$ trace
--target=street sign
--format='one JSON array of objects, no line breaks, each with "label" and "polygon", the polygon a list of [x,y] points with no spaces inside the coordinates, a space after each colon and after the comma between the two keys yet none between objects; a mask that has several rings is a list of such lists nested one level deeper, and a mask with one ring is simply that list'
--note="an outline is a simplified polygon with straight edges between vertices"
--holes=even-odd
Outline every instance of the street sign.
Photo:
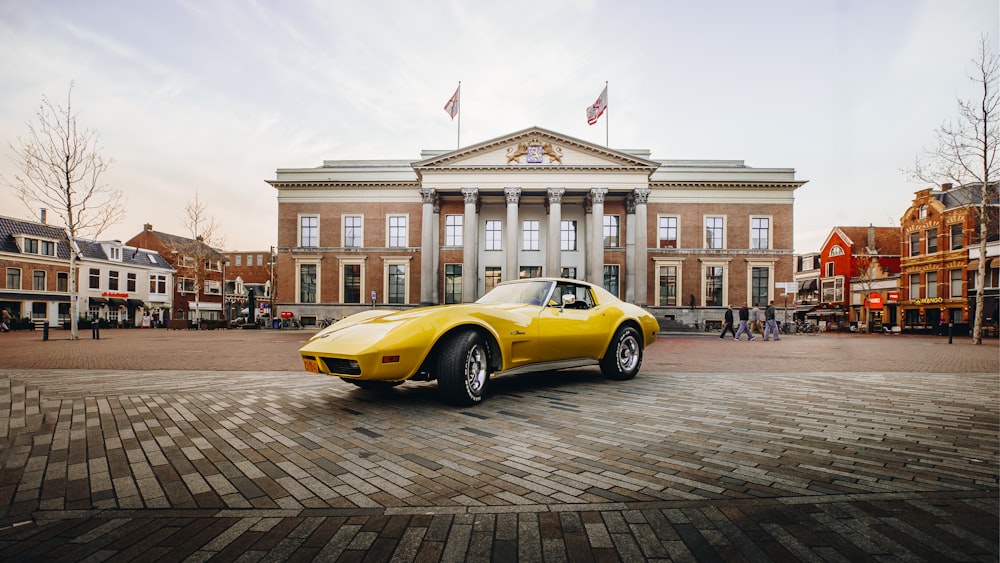
[{"label": "street sign", "polygon": [[776,282],[776,288],[783,289],[785,293],[796,294],[798,289],[798,282]]}]

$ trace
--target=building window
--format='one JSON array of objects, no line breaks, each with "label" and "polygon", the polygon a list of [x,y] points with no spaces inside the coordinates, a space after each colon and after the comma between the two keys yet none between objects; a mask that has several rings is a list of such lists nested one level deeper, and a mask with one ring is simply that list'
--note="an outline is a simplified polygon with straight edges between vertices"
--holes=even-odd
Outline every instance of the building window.
[{"label": "building window", "polygon": [[926,239],[927,253],[930,254],[938,252],[938,233],[936,229],[926,231]]},{"label": "building window", "polygon": [[38,245],[39,241],[36,239],[24,239],[23,246],[23,253],[34,254],[38,254]]},{"label": "building window", "polygon": [[464,219],[463,215],[447,215],[445,221],[445,246],[463,246],[463,230],[464,226],[463,219]]},{"label": "building window", "polygon": [[388,229],[389,233],[388,240],[389,242],[388,247],[407,247],[407,217],[400,215],[388,216]]},{"label": "building window", "polygon": [[108,280],[108,291],[119,291],[119,272],[115,271],[109,271]]},{"label": "building window", "polygon": [[299,303],[317,303],[317,264],[299,264]]},{"label": "building window", "polygon": [[751,249],[766,249],[770,248],[769,243],[769,232],[770,218],[756,217],[751,219]]},{"label": "building window", "polygon": [[563,251],[573,251],[577,250],[577,221],[565,220],[561,222],[561,228],[560,249]]},{"label": "building window", "polygon": [[603,219],[603,238],[604,248],[617,248],[620,246],[619,227],[619,217],[616,215],[605,215]]},{"label": "building window", "polygon": [[354,248],[363,246],[362,237],[363,231],[362,216],[358,215],[348,215],[343,217],[344,231],[343,247]]},{"label": "building window", "polygon": [[485,224],[485,250],[502,250],[502,222],[498,220],[487,220]]},{"label": "building window", "polygon": [[318,234],[318,216],[300,216],[299,247],[319,247]]},{"label": "building window", "polygon": [[950,280],[949,289],[951,298],[960,298],[964,296],[963,287],[963,271],[960,269],[955,269],[950,271]]},{"label": "building window", "polygon": [[542,276],[542,266],[521,266],[519,272],[519,279],[532,278],[537,278]]},{"label": "building window", "polygon": [[462,264],[445,264],[445,283],[444,294],[446,304],[460,303],[462,300],[462,288],[463,284],[462,277]]},{"label": "building window", "polygon": [[937,287],[937,272],[926,272],[926,298],[938,298]]},{"label": "building window", "polygon": [[388,285],[387,290],[388,303],[393,304],[406,304],[406,264],[388,264],[386,276]]},{"label": "building window", "polygon": [[914,232],[909,235],[910,247],[910,256],[920,256],[920,236],[919,232]]},{"label": "building window", "polygon": [[100,270],[95,268],[89,268],[89,289],[100,289]]},{"label": "building window", "polygon": [[68,292],[68,282],[69,278],[68,273],[61,272],[57,274],[57,292]]},{"label": "building window", "polygon": [[152,274],[150,277],[150,282],[149,293],[154,294],[165,295],[167,291],[167,279],[165,275],[159,274]]},{"label": "building window", "polygon": [[751,274],[751,303],[760,306],[766,306],[770,300],[769,288],[770,290],[769,268],[765,267],[752,267]]},{"label": "building window", "polygon": [[959,223],[950,225],[950,250],[957,250],[964,247],[963,225]]},{"label": "building window", "polygon": [[829,257],[842,256],[845,254],[843,248],[839,245],[835,245],[830,248]]},{"label": "building window", "polygon": [[821,280],[821,300],[828,303],[835,302],[844,302],[844,280],[841,276],[836,278]]},{"label": "building window", "polygon": [[705,248],[710,249],[722,249],[724,238],[724,217],[705,217]]},{"label": "building window", "polygon": [[178,282],[178,291],[181,293],[195,293],[195,280],[192,278],[181,278]]},{"label": "building window", "polygon": [[665,217],[659,217],[658,222],[658,248],[678,248],[678,217],[670,216]]},{"label": "building window", "polygon": [[137,291],[137,273],[127,273],[126,284],[126,291],[133,293]]},{"label": "building window", "polygon": [[21,289],[21,270],[17,268],[6,268],[6,289]]},{"label": "building window", "polygon": [[577,268],[573,267],[561,267],[561,277],[567,279],[577,279]]},{"label": "building window", "polygon": [[[615,264],[607,265],[604,265],[604,272],[603,281],[604,289],[613,295],[619,296],[620,279],[619,274],[620,266]],[[615,218],[615,224],[617,228],[617,216],[609,216]]]},{"label": "building window", "polygon": [[920,278],[919,274],[911,274],[909,277],[909,296],[910,300],[915,300],[921,298],[920,287]]},{"label": "building window", "polygon": [[677,282],[678,278],[677,274],[678,270],[677,266],[660,266],[657,268],[658,286],[658,302],[659,306],[677,306]]},{"label": "building window", "polygon": [[234,258],[234,262],[236,267],[241,267],[242,265],[242,255],[237,254]]},{"label": "building window", "polygon": [[263,254],[257,254],[256,257],[256,266],[258,267],[262,267],[263,265]]},{"label": "building window", "polygon": [[110,247],[110,257],[109,255],[110,260],[120,262],[122,259],[121,247]]},{"label": "building window", "polygon": [[705,266],[705,285],[704,306],[723,306],[723,286],[724,266]]},{"label": "building window", "polygon": [[33,273],[33,283],[32,288],[36,291],[46,291],[46,272],[42,270],[34,270]]},{"label": "building window", "polygon": [[919,208],[918,213],[918,217],[919,219],[923,219],[927,217],[927,206],[922,204]]},{"label": "building window", "polygon": [[56,243],[50,241],[46,241],[42,240],[44,241],[40,241],[40,245],[39,254],[47,256],[55,256],[56,254],[55,249]]},{"label": "building window", "polygon": [[353,303],[358,304],[362,303],[362,264],[354,263],[356,264],[344,264],[342,267],[342,281],[343,287],[342,291],[344,303]]},{"label": "building window", "polygon": [[825,276],[828,277],[832,277],[834,274],[834,264],[831,260],[831,262],[827,262],[825,265],[825,271],[826,269]]},{"label": "building window", "polygon": [[501,267],[493,266],[485,268],[485,290],[487,293],[497,286],[500,282],[502,278],[501,273]]},{"label": "building window", "polygon": [[221,282],[218,280],[205,280],[204,285],[204,295],[221,295]]},{"label": "building window", "polygon": [[539,250],[539,221],[535,220],[526,220],[522,222],[523,230],[523,244],[522,249],[528,251],[535,251]]}]

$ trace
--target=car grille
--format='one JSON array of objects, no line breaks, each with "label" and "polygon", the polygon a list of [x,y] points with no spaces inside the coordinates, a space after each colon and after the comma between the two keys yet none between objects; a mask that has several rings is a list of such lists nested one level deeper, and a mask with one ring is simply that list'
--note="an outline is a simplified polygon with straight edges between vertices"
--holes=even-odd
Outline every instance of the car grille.
[{"label": "car grille", "polygon": [[324,363],[329,372],[333,374],[360,376],[361,374],[360,366],[356,361],[338,358],[320,358]]}]

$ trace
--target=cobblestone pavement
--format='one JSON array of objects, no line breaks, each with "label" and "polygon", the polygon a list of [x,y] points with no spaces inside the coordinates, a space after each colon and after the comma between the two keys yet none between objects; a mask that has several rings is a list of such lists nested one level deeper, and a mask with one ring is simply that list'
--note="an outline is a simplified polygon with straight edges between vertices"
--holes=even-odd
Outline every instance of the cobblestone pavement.
[{"label": "cobblestone pavement", "polygon": [[0,334],[0,560],[268,560],[422,561],[861,560],[996,561],[1000,558],[1000,350],[995,339],[975,347],[965,338],[854,335],[786,336],[779,342],[731,342],[708,336],[665,336],[646,352],[642,373],[632,382],[611,382],[593,368],[495,379],[484,404],[460,410],[441,403],[434,383],[413,383],[377,394],[301,370],[296,351],[308,331],[107,331],[72,342],[65,332]]}]

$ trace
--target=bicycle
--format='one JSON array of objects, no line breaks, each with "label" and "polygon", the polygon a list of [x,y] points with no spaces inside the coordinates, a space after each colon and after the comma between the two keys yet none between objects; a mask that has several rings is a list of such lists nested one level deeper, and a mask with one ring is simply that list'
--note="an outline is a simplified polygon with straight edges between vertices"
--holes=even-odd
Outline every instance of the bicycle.
[{"label": "bicycle", "polygon": [[318,324],[319,328],[325,328],[330,326],[336,322],[336,319],[332,318],[324,318],[319,320]]}]

